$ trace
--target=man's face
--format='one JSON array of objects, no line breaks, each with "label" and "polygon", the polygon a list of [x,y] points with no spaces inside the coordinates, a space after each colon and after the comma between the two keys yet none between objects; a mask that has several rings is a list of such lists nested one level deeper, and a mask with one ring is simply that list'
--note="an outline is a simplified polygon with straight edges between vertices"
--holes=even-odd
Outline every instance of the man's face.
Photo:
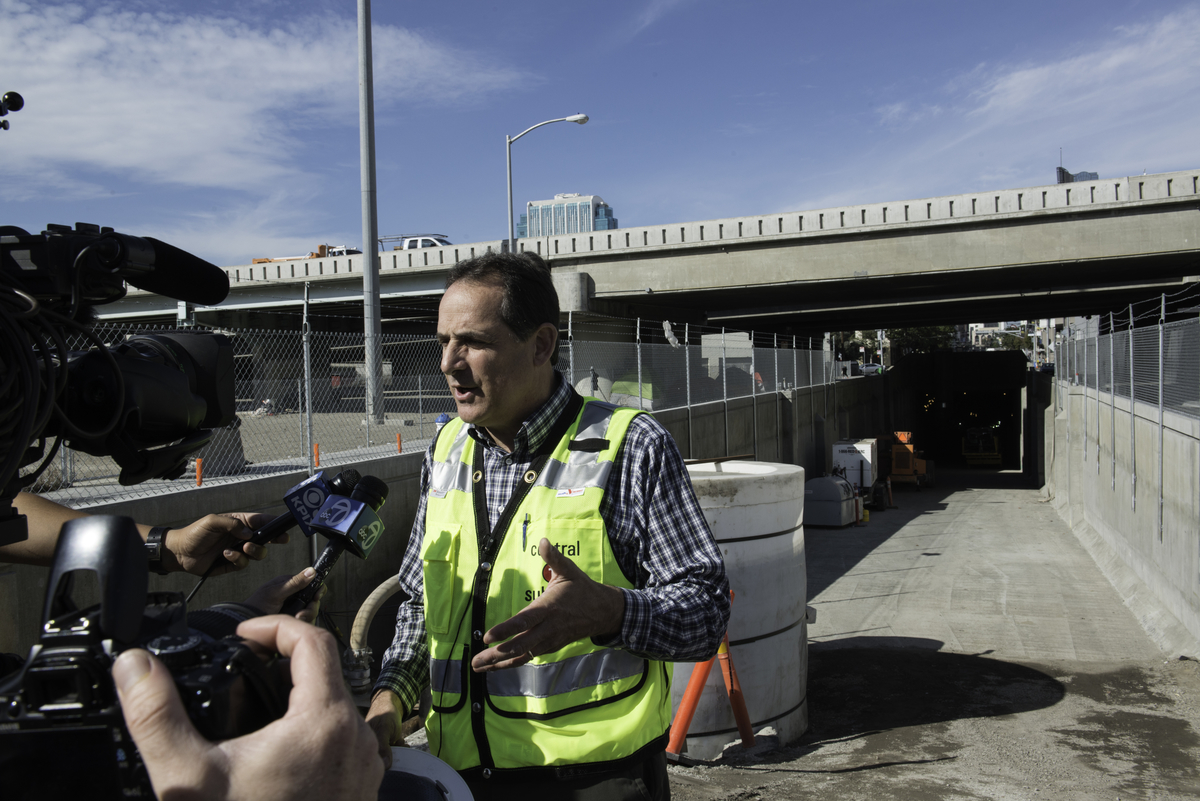
[{"label": "man's face", "polygon": [[437,335],[442,348],[441,370],[445,374],[460,417],[466,422],[485,428],[500,445],[509,450],[519,426],[547,397],[549,351],[553,348],[553,327],[545,326],[523,343],[499,317],[503,290],[495,284],[459,281],[446,290],[439,307]]}]

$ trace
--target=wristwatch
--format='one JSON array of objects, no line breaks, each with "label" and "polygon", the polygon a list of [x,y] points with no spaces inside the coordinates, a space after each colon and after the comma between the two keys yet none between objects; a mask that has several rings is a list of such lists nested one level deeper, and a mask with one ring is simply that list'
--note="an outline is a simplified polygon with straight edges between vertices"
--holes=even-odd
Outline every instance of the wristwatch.
[{"label": "wristwatch", "polygon": [[145,543],[148,559],[148,567],[150,571],[166,576],[170,572],[163,566],[164,538],[170,529],[165,526],[158,526],[151,528]]}]

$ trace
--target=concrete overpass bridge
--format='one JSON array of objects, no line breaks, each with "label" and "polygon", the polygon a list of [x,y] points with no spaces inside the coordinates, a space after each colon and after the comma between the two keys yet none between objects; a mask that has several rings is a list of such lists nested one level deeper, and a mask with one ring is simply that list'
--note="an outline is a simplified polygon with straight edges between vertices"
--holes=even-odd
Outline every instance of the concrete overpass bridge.
[{"label": "concrete overpass bridge", "polygon": [[[1187,171],[814,210],[629,228],[518,240],[518,248],[539,253],[552,264],[564,309],[630,314],[768,331],[811,331],[1063,316],[1105,311],[1176,288],[1200,275],[1200,169]],[[231,296],[218,307],[198,309],[199,319],[213,324],[264,327],[267,314],[298,311],[307,281],[316,313],[360,316],[362,255],[230,266]],[[384,324],[393,327],[436,304],[448,269],[457,261],[504,247],[502,240],[380,254]],[[175,318],[177,303],[135,290],[124,300],[101,309],[104,319]]]}]

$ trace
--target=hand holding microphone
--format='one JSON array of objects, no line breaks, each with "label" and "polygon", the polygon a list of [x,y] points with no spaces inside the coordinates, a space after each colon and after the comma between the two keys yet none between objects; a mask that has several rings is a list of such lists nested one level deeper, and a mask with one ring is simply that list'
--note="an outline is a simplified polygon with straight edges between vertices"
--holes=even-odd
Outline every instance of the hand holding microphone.
[{"label": "hand holding microphone", "polygon": [[291,488],[284,496],[284,502],[288,510],[257,530],[249,542],[262,546],[299,524],[305,536],[311,537],[315,531],[310,525],[319,511],[331,495],[349,497],[362,476],[356,470],[349,468],[326,480],[323,470]]},{"label": "hand holding microphone", "polygon": [[[248,541],[255,545],[262,546],[284,534],[298,524],[306,536],[311,537],[314,532],[311,524],[316,514],[331,496],[349,496],[360,479],[360,474],[351,467],[328,479],[324,471],[320,471],[289,489],[284,498],[284,503],[288,510],[257,529]],[[218,565],[215,559],[185,600],[189,602]],[[243,547],[239,541],[238,548]]]},{"label": "hand holding microphone", "polygon": [[293,615],[305,608],[322,588],[328,574],[344,551],[349,551],[361,559],[366,559],[382,534],[384,527],[377,513],[384,503],[388,494],[388,485],[374,476],[362,476],[348,498],[330,497],[318,512],[312,522],[312,528],[328,538],[329,542],[313,566],[317,576],[313,582],[287,600],[282,609],[284,614]]}]

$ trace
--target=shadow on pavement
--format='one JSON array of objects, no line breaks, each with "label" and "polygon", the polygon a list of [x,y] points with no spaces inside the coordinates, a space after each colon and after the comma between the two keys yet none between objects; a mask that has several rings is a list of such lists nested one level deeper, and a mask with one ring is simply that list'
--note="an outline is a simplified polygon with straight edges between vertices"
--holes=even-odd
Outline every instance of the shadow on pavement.
[{"label": "shadow on pavement", "polygon": [[[721,762],[750,770],[770,768],[774,772],[823,774],[850,773],[897,766],[956,760],[956,751],[932,744],[924,727],[963,719],[1006,716],[1053,706],[1065,698],[1066,686],[1046,673],[1030,667],[974,655],[940,652],[941,641],[919,638],[855,637],[824,643],[810,643],[807,693],[810,719],[809,730],[796,741],[744,751],[732,746],[726,749]],[[855,764],[837,768],[783,766],[832,745],[861,740],[855,752]],[[896,760],[899,754],[921,754],[919,758]]]},{"label": "shadow on pavement", "polygon": [[1029,667],[975,655],[948,653],[937,650],[944,644],[936,640],[913,638],[859,637],[810,644],[808,683],[810,729],[794,746],[816,748],[823,744],[891,730],[970,718],[1017,714],[1054,705],[1065,696],[1065,686],[1053,677]]}]

